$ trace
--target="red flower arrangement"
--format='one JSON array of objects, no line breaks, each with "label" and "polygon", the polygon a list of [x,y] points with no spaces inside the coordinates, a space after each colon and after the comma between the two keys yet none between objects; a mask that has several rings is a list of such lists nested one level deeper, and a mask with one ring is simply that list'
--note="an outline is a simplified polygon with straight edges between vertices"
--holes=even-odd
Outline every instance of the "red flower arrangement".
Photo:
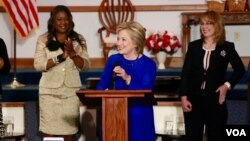
[{"label": "red flower arrangement", "polygon": [[165,32],[163,34],[157,33],[150,35],[146,40],[145,44],[148,50],[152,52],[150,53],[156,54],[160,51],[164,51],[168,54],[173,55],[181,46],[181,45],[178,38],[174,34],[167,31],[163,31]]}]

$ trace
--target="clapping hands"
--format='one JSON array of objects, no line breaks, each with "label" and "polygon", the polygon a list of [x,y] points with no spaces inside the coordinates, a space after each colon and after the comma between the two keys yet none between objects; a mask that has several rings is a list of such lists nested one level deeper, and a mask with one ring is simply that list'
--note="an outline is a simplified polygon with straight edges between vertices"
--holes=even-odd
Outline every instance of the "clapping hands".
[{"label": "clapping hands", "polygon": [[65,39],[65,45],[64,50],[65,48],[65,53],[66,55],[71,57],[71,56],[75,55],[76,52],[75,51],[73,47],[72,41],[69,37],[66,41]]}]

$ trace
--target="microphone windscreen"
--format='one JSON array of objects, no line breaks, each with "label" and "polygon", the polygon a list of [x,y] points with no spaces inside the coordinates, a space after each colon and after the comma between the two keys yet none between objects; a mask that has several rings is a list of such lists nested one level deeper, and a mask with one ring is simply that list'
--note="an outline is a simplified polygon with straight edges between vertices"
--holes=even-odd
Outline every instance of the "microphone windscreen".
[{"label": "microphone windscreen", "polygon": [[[113,69],[118,66],[120,66],[120,63],[117,61],[116,61],[113,66]],[[115,78],[116,77],[116,73],[114,72],[113,71],[112,77]]]},{"label": "microphone windscreen", "polygon": [[120,64],[117,60],[114,64],[114,69],[116,66],[120,66]]}]

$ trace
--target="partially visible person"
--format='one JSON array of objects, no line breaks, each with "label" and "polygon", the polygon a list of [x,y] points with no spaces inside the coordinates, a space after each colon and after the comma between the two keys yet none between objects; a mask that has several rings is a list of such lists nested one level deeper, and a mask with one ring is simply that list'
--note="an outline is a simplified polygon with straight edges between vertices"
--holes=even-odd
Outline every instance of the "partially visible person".
[{"label": "partially visible person", "polygon": [[[156,66],[155,62],[148,57],[143,54],[143,49],[145,41],[145,29],[139,23],[135,22],[126,22],[121,24],[117,28],[117,48],[118,54],[112,55],[108,58],[105,68],[100,81],[96,88],[99,90],[113,89],[120,90],[152,90],[156,76]],[[128,118],[128,127],[129,141],[156,141],[154,122],[153,111],[152,105],[154,100],[153,95],[150,95],[148,99],[138,100],[129,99]]]},{"label": "partially visible person", "polygon": [[48,21],[47,32],[38,37],[34,59],[34,66],[36,70],[42,72],[42,76],[39,83],[39,103],[40,117],[39,130],[43,133],[44,137],[53,136],[60,136],[64,137],[64,141],[73,141],[78,130],[79,124],[79,106],[80,102],[75,92],[81,87],[81,82],[79,72],[80,71],[88,69],[90,65],[89,56],[87,52],[86,42],[83,36],[74,31],[74,24],[72,15],[70,11],[66,6],[58,5],[53,8],[50,14],[50,17]]},{"label": "partially visible person", "polygon": [[[8,75],[10,71],[11,66],[10,63],[7,50],[4,40],[1,37],[0,39],[0,77],[4,75]],[[3,121],[2,108],[0,104],[0,131],[1,129],[0,134],[1,137],[4,136],[5,132],[4,131],[4,127],[2,121],[3,123],[2,119]],[[2,93],[3,95],[1,80],[0,78],[0,102],[2,101]]]},{"label": "partially visible person", "polygon": [[[181,91],[181,100],[184,113],[186,134],[187,141],[202,141],[204,127],[205,126],[208,141],[224,141],[225,128],[227,121],[227,112],[226,97],[229,90],[232,89],[245,73],[245,69],[240,57],[235,49],[234,43],[225,41],[225,30],[223,20],[220,14],[213,11],[209,11],[202,14],[200,18],[200,27],[201,39],[190,42],[188,48],[182,72]],[[228,78],[226,77],[228,64],[231,64],[234,73]]]},{"label": "partially visible person", "polygon": [[250,60],[249,62],[247,70],[247,73],[248,81],[250,81]]},{"label": "partially visible person", "polygon": [[[6,45],[3,39],[0,38],[0,76],[7,75],[9,74],[11,66],[10,63],[7,50]],[[0,83],[0,102],[2,99],[2,89],[1,80]]]}]

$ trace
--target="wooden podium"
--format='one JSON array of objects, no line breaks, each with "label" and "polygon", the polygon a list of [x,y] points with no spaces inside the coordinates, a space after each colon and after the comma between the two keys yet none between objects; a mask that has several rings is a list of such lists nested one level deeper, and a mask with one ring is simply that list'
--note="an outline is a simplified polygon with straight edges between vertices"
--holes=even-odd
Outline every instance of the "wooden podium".
[{"label": "wooden podium", "polygon": [[[102,105],[102,135],[103,141],[128,141],[128,98],[144,98],[145,94],[151,93],[151,90],[80,90],[76,92],[76,93],[82,103],[88,106],[88,102],[92,99],[101,99]],[[88,101],[87,104],[86,103],[85,101]]]}]

